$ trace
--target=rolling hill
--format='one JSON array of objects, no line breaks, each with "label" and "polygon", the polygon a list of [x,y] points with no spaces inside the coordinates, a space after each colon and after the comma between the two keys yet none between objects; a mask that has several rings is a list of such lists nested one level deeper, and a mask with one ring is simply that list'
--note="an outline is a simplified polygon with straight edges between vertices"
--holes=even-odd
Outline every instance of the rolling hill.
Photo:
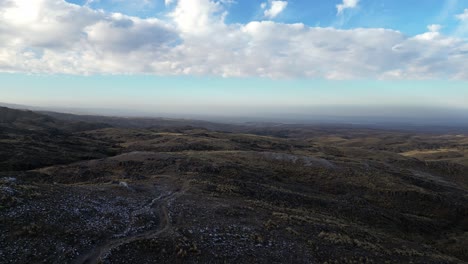
[{"label": "rolling hill", "polygon": [[312,263],[466,263],[468,259],[468,138],[467,134],[426,133],[347,126],[249,125],[237,126],[198,121],[182,120],[104,118],[39,113],[0,108],[0,257],[4,263]]}]

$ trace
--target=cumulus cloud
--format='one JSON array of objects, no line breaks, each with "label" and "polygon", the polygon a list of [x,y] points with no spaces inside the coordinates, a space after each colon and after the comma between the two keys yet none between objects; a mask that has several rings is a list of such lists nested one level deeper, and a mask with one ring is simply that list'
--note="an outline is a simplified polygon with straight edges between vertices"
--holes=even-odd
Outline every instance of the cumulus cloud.
[{"label": "cumulus cloud", "polygon": [[126,17],[120,14],[114,14],[107,20],[103,20],[85,28],[83,31],[87,36],[87,44],[100,49],[113,52],[130,52],[144,48],[148,49],[157,50],[177,40],[178,36],[167,26],[158,20],[154,19],[142,19]]},{"label": "cumulus cloud", "polygon": [[430,24],[432,25],[428,25],[428,27],[427,27],[430,32],[439,32],[442,27],[441,25],[437,24]]},{"label": "cumulus cloud", "polygon": [[[286,1],[271,1],[267,4],[268,3],[262,3],[261,6],[262,9],[266,9],[264,12],[264,16],[267,18],[268,18],[272,19],[276,17],[285,10],[288,4],[288,2]],[[267,6],[269,5],[269,8],[267,9],[266,10]]]},{"label": "cumulus cloud", "polygon": [[340,4],[336,5],[337,10],[337,14],[342,14],[345,9],[348,9],[357,7],[359,0],[342,0],[344,1]]},{"label": "cumulus cloud", "polygon": [[205,33],[209,32],[221,24],[224,24],[224,18],[227,13],[222,8],[221,2],[216,2],[209,0],[178,0],[177,6],[170,16],[182,32],[187,33]]},{"label": "cumulus cloud", "polygon": [[88,7],[70,4],[60,0],[44,0],[38,1],[13,0],[0,3],[0,71],[7,72],[61,73],[74,74],[118,74],[203,75],[233,77],[244,77],[249,76],[275,78],[293,78],[297,77],[339,79],[373,78],[378,79],[421,79],[441,78],[468,79],[468,42],[462,38],[450,37],[441,34],[439,25],[430,25],[425,33],[410,37],[398,31],[376,28],[361,28],[345,30],[331,28],[311,27],[300,23],[294,24],[277,23],[272,21],[254,21],[244,24],[226,24],[225,19],[227,14],[225,1],[201,0],[178,0],[166,19],[132,17],[127,15],[94,10]]},{"label": "cumulus cloud", "polygon": [[462,21],[468,21],[468,9],[464,9],[464,12],[460,14],[456,15],[456,18]]}]

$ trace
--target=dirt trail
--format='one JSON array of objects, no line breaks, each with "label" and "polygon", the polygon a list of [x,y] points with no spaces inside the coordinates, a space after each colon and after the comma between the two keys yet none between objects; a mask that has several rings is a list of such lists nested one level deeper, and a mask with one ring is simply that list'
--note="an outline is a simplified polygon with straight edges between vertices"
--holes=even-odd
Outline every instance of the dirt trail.
[{"label": "dirt trail", "polygon": [[[95,264],[100,263],[108,257],[112,250],[131,242],[146,239],[153,239],[170,230],[171,226],[171,221],[168,210],[168,206],[176,199],[185,193],[188,189],[188,182],[184,182],[181,189],[176,191],[169,191],[165,194],[163,194],[138,209],[133,211],[131,214],[128,226],[122,233],[114,235],[102,244],[95,247],[95,248],[79,257],[74,263],[79,264]],[[157,212],[159,220],[157,229],[149,230],[142,233],[129,234],[134,224],[134,219],[137,215],[149,212]]]}]

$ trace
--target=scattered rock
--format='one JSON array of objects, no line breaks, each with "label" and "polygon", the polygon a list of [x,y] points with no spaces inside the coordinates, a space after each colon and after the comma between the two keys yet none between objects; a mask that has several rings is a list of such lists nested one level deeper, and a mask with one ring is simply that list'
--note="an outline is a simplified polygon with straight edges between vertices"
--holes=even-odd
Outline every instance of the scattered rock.
[{"label": "scattered rock", "polygon": [[127,182],[119,182],[119,186],[125,188],[127,188],[128,190],[129,186]]}]

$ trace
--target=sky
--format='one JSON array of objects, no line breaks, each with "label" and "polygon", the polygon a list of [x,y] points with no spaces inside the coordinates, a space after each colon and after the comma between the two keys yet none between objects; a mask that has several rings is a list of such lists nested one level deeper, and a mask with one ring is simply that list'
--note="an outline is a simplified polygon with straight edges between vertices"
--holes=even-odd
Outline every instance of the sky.
[{"label": "sky", "polygon": [[0,102],[43,106],[103,109],[124,109],[138,113],[161,115],[165,114],[236,115],[305,115],[309,113],[344,116],[369,114],[406,116],[416,114],[420,116],[447,113],[449,109],[468,113],[468,0],[292,0],[284,1],[262,0],[2,0],[0,4]]}]

